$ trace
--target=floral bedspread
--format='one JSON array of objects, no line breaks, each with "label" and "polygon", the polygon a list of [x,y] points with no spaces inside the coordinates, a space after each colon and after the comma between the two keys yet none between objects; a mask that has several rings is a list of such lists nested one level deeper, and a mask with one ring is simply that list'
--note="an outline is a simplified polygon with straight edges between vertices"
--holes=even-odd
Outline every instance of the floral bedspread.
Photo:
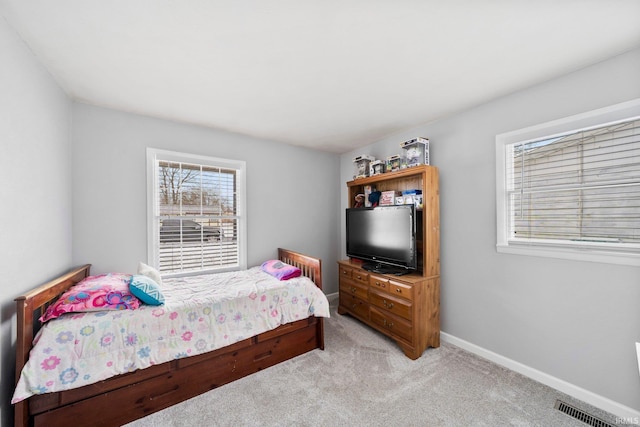
[{"label": "floral bedspread", "polygon": [[67,314],[46,323],[35,338],[28,362],[23,369],[12,400],[16,403],[33,395],[76,388],[103,380],[116,375],[148,367],[175,359],[200,354],[226,346],[288,323],[312,316],[329,318],[329,305],[325,296],[310,279],[303,277],[280,281],[255,267],[244,271],[166,279],[161,287],[166,300],[163,306],[141,305],[137,310],[105,311]]}]

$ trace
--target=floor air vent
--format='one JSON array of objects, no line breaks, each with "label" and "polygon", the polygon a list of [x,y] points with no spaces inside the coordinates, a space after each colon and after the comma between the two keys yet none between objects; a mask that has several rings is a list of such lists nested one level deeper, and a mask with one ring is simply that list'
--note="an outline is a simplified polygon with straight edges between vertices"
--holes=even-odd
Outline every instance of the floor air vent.
[{"label": "floor air vent", "polygon": [[557,399],[554,407],[560,411],[566,414],[591,426],[598,427],[613,427],[613,425],[589,414],[562,401],[558,400]]}]

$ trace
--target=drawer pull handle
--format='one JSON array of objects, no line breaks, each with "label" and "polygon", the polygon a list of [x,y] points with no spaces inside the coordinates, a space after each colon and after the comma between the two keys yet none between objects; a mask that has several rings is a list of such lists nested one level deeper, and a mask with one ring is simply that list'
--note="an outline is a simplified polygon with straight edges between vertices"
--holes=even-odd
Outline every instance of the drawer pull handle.
[{"label": "drawer pull handle", "polygon": [[352,287],[350,289],[352,293],[356,293],[357,289],[358,288]]},{"label": "drawer pull handle", "polygon": [[151,400],[152,400],[163,397],[178,390],[179,388],[179,386],[177,385],[175,386],[174,386],[170,389],[166,391],[162,392],[158,394],[154,394],[149,397],[150,399]]},{"label": "drawer pull handle", "polygon": [[377,282],[377,281],[375,282],[376,286],[378,286],[382,288],[385,288],[385,284],[383,283]]},{"label": "drawer pull handle", "polygon": [[387,320],[385,319],[383,319],[383,324],[384,326],[390,328],[390,330],[393,326],[394,325],[393,322],[387,322]]},{"label": "drawer pull handle", "polygon": [[401,288],[396,288],[396,292],[399,293],[403,292],[402,291]]},{"label": "drawer pull handle", "polygon": [[[263,353],[255,356],[254,358],[254,362],[257,362],[266,359],[272,355],[272,351],[270,350],[268,351]],[[235,369],[235,363],[234,365],[234,371]]]},{"label": "drawer pull handle", "polygon": [[357,278],[359,280],[361,280],[362,279],[360,275],[358,275]]},{"label": "drawer pull handle", "polygon": [[354,303],[352,306],[352,309],[355,309],[357,306],[358,305]]},{"label": "drawer pull handle", "polygon": [[388,302],[385,300],[383,300],[383,304],[386,308],[391,309],[392,309],[394,305],[393,302]]}]

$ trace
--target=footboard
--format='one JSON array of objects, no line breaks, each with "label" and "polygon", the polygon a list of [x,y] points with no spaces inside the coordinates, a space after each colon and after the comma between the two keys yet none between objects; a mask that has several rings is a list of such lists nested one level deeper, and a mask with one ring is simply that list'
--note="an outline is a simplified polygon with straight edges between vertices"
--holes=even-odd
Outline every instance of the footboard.
[{"label": "footboard", "polygon": [[[49,426],[74,424],[79,425],[121,425],[167,407],[317,348],[324,349],[324,331],[322,318],[312,317],[287,324],[248,339],[202,355],[175,360],[71,390],[33,396],[15,405],[15,426],[44,425]],[[38,317],[67,289],[89,275],[90,265],[84,265],[16,299],[17,305],[16,382],[28,358],[34,337],[39,327]],[[281,248],[277,252],[280,260],[296,266],[320,288],[322,288],[321,260]]]}]

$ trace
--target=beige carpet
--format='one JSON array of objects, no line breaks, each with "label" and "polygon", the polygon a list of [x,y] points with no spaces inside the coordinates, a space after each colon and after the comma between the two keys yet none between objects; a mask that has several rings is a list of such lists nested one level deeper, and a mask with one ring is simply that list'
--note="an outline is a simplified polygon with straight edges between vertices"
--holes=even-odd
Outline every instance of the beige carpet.
[{"label": "beige carpet", "polygon": [[337,314],[334,306],[331,319],[325,321],[325,351],[317,350],[222,387],[132,423],[131,427],[156,426],[426,426],[587,426],[585,424],[553,408],[557,398],[612,423],[615,418],[543,385],[447,343],[436,349],[428,349],[416,362],[406,358],[394,342],[350,317]]}]

